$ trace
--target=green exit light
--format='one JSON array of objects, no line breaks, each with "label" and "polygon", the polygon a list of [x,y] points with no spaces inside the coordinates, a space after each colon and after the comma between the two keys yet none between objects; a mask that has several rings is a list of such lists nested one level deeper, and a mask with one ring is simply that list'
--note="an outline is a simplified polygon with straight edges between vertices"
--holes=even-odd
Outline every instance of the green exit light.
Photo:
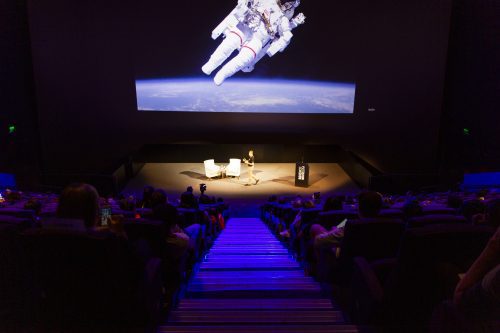
[{"label": "green exit light", "polygon": [[16,132],[16,126],[14,125],[9,125],[8,129],[9,133],[10,134],[14,134],[12,133]]},{"label": "green exit light", "polygon": [[463,134],[466,135],[470,135],[470,129],[468,128],[464,128],[463,130]]}]

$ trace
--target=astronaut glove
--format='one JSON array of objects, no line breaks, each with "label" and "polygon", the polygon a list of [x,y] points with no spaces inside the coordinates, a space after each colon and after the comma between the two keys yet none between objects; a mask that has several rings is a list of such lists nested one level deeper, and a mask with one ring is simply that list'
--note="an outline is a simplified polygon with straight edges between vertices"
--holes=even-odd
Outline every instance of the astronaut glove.
[{"label": "astronaut glove", "polygon": [[302,13],[300,13],[296,15],[293,19],[293,20],[296,25],[300,25],[305,23],[305,19],[306,19],[305,15]]}]

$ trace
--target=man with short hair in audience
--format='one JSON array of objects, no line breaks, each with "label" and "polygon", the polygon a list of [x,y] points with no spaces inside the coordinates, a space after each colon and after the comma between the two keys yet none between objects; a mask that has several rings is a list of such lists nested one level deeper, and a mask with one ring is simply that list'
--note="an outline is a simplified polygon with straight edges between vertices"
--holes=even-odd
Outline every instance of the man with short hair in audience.
[{"label": "man with short hair in audience", "polygon": [[154,187],[150,186],[145,186],[143,189],[143,194],[142,198],[138,204],[137,206],[141,208],[152,208],[152,196],[155,190]]},{"label": "man with short hair in audience", "polygon": [[155,207],[162,204],[168,203],[168,199],[167,195],[165,191],[160,189],[157,189],[152,193],[150,202],[152,210],[153,208],[153,211]]},{"label": "man with short hair in audience", "polygon": [[193,193],[193,189],[192,186],[188,186],[186,192],[185,192],[181,194],[180,205],[181,208],[195,209],[198,208],[198,203],[196,198]]},{"label": "man with short hair in audience", "polygon": [[[344,235],[344,227],[339,227],[333,226],[330,230],[326,230],[322,225],[316,224],[311,227],[310,234],[314,242],[315,249],[323,249],[332,247],[339,244]],[[369,191],[361,193],[358,197],[359,206],[358,209],[359,218],[370,218],[377,217],[382,207],[382,196],[376,192]]]}]

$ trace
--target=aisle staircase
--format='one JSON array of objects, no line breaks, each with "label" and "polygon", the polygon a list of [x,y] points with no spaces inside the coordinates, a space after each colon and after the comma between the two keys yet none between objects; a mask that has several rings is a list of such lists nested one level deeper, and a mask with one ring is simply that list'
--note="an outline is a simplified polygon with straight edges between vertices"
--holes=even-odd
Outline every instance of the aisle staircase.
[{"label": "aisle staircase", "polygon": [[362,332],[360,328],[348,324],[338,307],[322,295],[319,284],[310,277],[305,277],[303,271],[282,245],[272,234],[260,219],[252,218],[236,218],[230,220],[227,227],[216,241],[187,288],[186,296],[171,313],[167,324],[159,328],[159,332],[181,333],[214,332],[234,332],[241,333],[272,332],[341,333]]}]

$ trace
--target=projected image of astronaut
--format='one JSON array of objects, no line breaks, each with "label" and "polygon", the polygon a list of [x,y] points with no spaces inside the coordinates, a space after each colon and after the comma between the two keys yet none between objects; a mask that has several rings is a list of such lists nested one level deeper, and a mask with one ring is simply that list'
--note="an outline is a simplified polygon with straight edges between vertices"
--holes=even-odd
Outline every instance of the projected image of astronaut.
[{"label": "projected image of astronaut", "polygon": [[223,63],[236,49],[240,52],[220,69],[214,77],[214,83],[219,86],[228,78],[239,71],[249,72],[253,70],[255,64],[266,54],[271,57],[278,52],[283,52],[290,42],[293,35],[290,30],[305,22],[305,16],[301,13],[293,17],[295,10],[300,4],[300,0],[291,1],[269,0],[253,0],[249,1],[239,0],[236,7],[212,32],[213,40],[223,34],[224,40],[211,56],[209,60],[201,69],[205,74],[209,75]]}]

